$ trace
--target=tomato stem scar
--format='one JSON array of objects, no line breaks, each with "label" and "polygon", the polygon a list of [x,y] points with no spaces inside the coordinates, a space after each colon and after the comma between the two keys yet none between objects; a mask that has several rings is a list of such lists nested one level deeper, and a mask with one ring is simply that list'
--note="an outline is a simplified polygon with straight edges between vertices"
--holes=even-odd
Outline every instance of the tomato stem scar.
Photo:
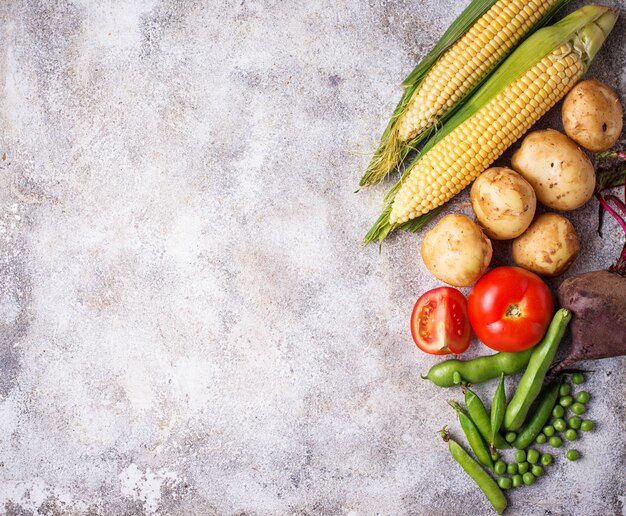
[{"label": "tomato stem scar", "polygon": [[512,304],[508,306],[506,311],[505,316],[509,318],[518,318],[522,316],[522,312],[520,306],[517,304]]}]

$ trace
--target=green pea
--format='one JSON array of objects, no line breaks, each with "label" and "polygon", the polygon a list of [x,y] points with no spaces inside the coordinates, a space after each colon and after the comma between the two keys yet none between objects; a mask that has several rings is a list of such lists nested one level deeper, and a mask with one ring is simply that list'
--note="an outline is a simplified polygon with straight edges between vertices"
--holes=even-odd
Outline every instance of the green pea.
[{"label": "green pea", "polygon": [[586,412],[586,408],[584,404],[577,402],[571,406],[572,413],[573,412],[578,415],[582,415]]},{"label": "green pea", "polygon": [[571,386],[568,384],[567,383],[563,383],[560,387],[559,392],[560,396],[565,397],[563,396],[568,396],[571,392]]},{"label": "green pea", "polygon": [[500,456],[499,452],[495,451],[496,450],[490,452],[491,457],[494,462],[497,461],[500,457]]},{"label": "green pea", "polygon": [[567,425],[564,419],[560,418],[559,418],[553,421],[553,423],[554,429],[559,432],[560,432],[564,431],[567,427]]},{"label": "green pea", "polygon": [[580,428],[581,427],[581,423],[582,421],[580,417],[576,416],[573,416],[568,419],[568,423],[569,427],[576,430]]},{"label": "green pea", "polygon": [[505,438],[506,442],[511,443],[513,443],[515,440],[517,436],[518,435],[514,432],[512,431],[505,433]]},{"label": "green pea", "polygon": [[569,449],[566,454],[566,458],[571,461],[579,460],[580,456],[580,452],[578,450],[574,449]]},{"label": "green pea", "polygon": [[577,392],[576,399],[577,401],[584,404],[588,402],[590,398],[590,394],[586,391],[583,390],[578,393]]},{"label": "green pea", "polygon": [[523,482],[523,478],[522,475],[518,474],[514,474],[512,478],[512,485],[513,487],[517,487],[521,486]]},{"label": "green pea", "polygon": [[549,443],[552,447],[557,448],[561,446],[562,446],[563,442],[561,438],[557,436],[554,436],[549,439]]},{"label": "green pea", "polygon": [[513,475],[517,473],[518,471],[518,465],[515,463],[509,463],[506,469],[508,474]]},{"label": "green pea", "polygon": [[527,452],[527,460],[530,464],[534,464],[538,462],[540,455],[538,451],[533,449],[529,449]]},{"label": "green pea", "polygon": [[499,475],[505,474],[507,467],[506,463],[501,460],[499,460],[495,463],[494,468],[494,472]]},{"label": "green pea", "polygon": [[553,463],[553,457],[552,455],[548,453],[543,453],[540,460],[542,465],[547,466]]},{"label": "green pea", "polygon": [[514,457],[517,462],[520,463],[524,462],[526,459],[526,451],[522,449],[518,450],[516,450],[514,454]]},{"label": "green pea", "polygon": [[518,464],[518,472],[523,475],[529,471],[530,470],[530,466],[528,462],[522,462]]},{"label": "green pea", "polygon": [[582,420],[580,427],[581,430],[585,432],[590,431],[592,431],[595,427],[595,422],[592,420]]},{"label": "green pea", "polygon": [[564,408],[560,405],[556,405],[553,410],[552,412],[552,416],[555,418],[561,418],[564,416],[565,412]]},{"label": "green pea", "polygon": [[547,442],[547,438],[545,434],[541,433],[536,437],[535,442],[538,444],[543,444]]},{"label": "green pea", "polygon": [[565,431],[564,435],[567,440],[572,441],[576,440],[578,436],[576,430],[572,429],[569,429]]},{"label": "green pea", "polygon": [[532,472],[525,472],[523,476],[523,482],[528,485],[532,484],[534,483],[536,479]]},{"label": "green pea", "polygon": [[534,465],[531,470],[531,473],[536,477],[543,475],[544,471],[543,467],[539,465]]},{"label": "green pea", "polygon": [[551,425],[548,425],[544,427],[542,431],[547,437],[551,437],[553,436],[555,432],[555,428]]},{"label": "green pea", "polygon": [[559,404],[564,407],[569,407],[573,402],[573,398],[571,395],[560,397]]},{"label": "green pea", "polygon": [[498,480],[498,486],[502,489],[508,489],[512,487],[512,481],[510,478],[506,477],[500,477]]},{"label": "green pea", "polygon": [[581,373],[574,373],[571,378],[571,380],[574,384],[579,385],[583,383],[584,383],[584,375]]}]

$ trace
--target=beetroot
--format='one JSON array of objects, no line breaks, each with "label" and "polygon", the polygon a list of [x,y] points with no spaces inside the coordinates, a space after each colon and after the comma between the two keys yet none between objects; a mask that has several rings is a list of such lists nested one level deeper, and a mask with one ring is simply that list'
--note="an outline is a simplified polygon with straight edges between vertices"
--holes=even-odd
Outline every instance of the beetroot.
[{"label": "beetroot", "polygon": [[[552,368],[551,374],[555,374],[579,361],[593,359],[598,359],[626,355],[626,243],[616,263],[607,270],[590,272],[569,278],[559,286],[558,295],[561,306],[570,309],[574,314],[571,324],[572,334],[572,344],[566,357]],[[606,210],[615,218],[626,233],[626,204],[614,195],[603,196],[601,192],[604,187],[610,187],[622,184],[626,175],[626,167],[622,166],[609,172],[613,175],[598,173],[598,190],[596,196],[600,202],[601,210]],[[610,202],[615,204],[617,211],[611,207]]]},{"label": "beetroot", "polygon": [[567,356],[553,368],[553,374],[571,366],[578,361],[626,355],[626,277],[607,271],[595,271],[582,274],[565,280],[558,289],[558,295],[561,305],[575,313],[570,324],[572,332],[572,344]]}]

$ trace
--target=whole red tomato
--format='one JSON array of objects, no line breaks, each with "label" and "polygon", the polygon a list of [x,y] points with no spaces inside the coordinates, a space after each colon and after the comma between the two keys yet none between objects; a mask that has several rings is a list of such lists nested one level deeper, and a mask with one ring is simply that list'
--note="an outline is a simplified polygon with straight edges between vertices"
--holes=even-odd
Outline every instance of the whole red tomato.
[{"label": "whole red tomato", "polygon": [[473,288],[468,298],[469,317],[471,325],[479,339],[488,346],[498,351],[520,351],[530,348],[539,342],[545,333],[553,315],[553,297],[549,288],[543,280],[534,273],[518,267],[503,266],[495,268],[480,278]]},{"label": "whole red tomato", "polygon": [[411,332],[416,345],[422,350],[428,353],[440,355],[452,353],[458,354],[462,353],[469,347],[471,339],[471,330],[467,313],[467,302],[463,294],[456,289],[449,287],[440,287],[424,293],[417,301],[414,306],[411,318]]}]

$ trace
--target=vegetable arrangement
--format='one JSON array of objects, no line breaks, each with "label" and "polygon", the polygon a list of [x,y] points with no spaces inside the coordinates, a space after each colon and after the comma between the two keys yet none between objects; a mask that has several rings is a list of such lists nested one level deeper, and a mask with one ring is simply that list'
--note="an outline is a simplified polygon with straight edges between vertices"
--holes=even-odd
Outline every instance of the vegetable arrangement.
[{"label": "vegetable arrangement", "polygon": [[386,195],[387,206],[365,238],[365,243],[384,240],[390,233],[398,228],[415,231],[433,216],[433,211],[439,208],[468,185],[565,95],[581,78],[615,24],[617,13],[607,7],[588,5],[578,10],[551,26],[540,29],[522,43],[486,82],[459,109],[425,145],[417,157],[405,170],[401,179]]},{"label": "vegetable arrangement", "polygon": [[[617,11],[598,5],[586,5],[551,26],[539,29],[566,1],[474,0],[402,85],[406,88],[360,185],[377,183],[395,169],[422,142],[426,142],[385,197],[385,210],[365,237],[365,242],[382,241],[396,229],[415,232],[439,212],[444,204],[472,182],[470,200],[477,222],[462,214],[446,214],[424,236],[420,252],[428,270],[438,279],[455,287],[472,287],[467,299],[459,290],[445,285],[422,294],[415,304],[411,317],[411,335],[418,348],[433,355],[460,354],[469,348],[473,333],[496,353],[467,360],[452,358],[434,364],[423,378],[442,388],[462,387],[465,405],[449,400],[469,445],[470,453],[443,427],[441,434],[455,460],[481,489],[499,514],[508,506],[503,490],[535,482],[555,460],[552,454],[529,447],[547,445],[557,449],[595,427],[593,420],[583,419],[591,394],[571,389],[585,381],[581,372],[567,370],[578,361],[626,355],[626,242],[617,262],[607,270],[586,273],[564,280],[558,289],[558,310],[551,290],[540,276],[555,277],[566,271],[580,253],[581,243],[572,224],[562,213],[536,213],[538,202],[552,210],[567,211],[579,208],[595,197],[626,233],[626,200],[603,192],[626,182],[626,151],[611,149],[621,137],[623,112],[617,96],[610,87],[593,79],[579,82],[616,23]],[[527,134],[507,167],[487,168],[563,97],[562,117],[565,134],[552,128]],[[517,266],[500,266],[488,271],[492,256],[491,240],[511,240],[512,258]],[[490,410],[469,386],[498,378]],[[553,364],[560,343],[571,326],[572,346],[563,359]],[[506,377],[524,371],[508,402],[505,391]],[[581,453],[572,447],[564,455],[569,461],[579,460]],[[608,170],[597,167],[599,158],[615,160]],[[579,145],[598,154],[591,160]],[[512,454],[514,461],[506,463],[500,454]]]},{"label": "vegetable arrangement", "polygon": [[[571,385],[561,376],[555,379],[540,392],[538,387],[546,372],[571,316],[568,310],[562,309],[554,316],[550,329],[541,344],[533,349],[529,367],[518,385],[514,396],[507,406],[504,394],[504,373],[495,392],[490,415],[479,397],[470,388],[465,388],[466,411],[459,403],[451,400],[449,404],[457,414],[464,434],[477,461],[457,441],[453,441],[445,427],[442,431],[442,436],[447,442],[454,458],[482,490],[499,514],[507,508],[507,502],[503,490],[534,483],[554,461],[554,456],[547,452],[542,453],[532,446],[548,445],[555,449],[562,448],[564,441],[573,442],[580,438],[578,431],[587,432],[595,429],[595,422],[589,418],[583,420],[580,416],[586,413],[590,395],[587,391],[581,390],[573,396]],[[566,460],[575,461],[582,456],[576,448],[571,448],[564,453]],[[584,377],[580,372],[571,375],[571,382],[576,385],[584,383]],[[504,440],[499,432],[501,425],[508,429]],[[504,462],[502,453],[513,457],[513,462]],[[515,419],[507,424],[507,418],[510,413]],[[565,420],[567,410],[574,414]],[[496,481],[487,471],[493,471]],[[507,451],[507,448],[515,448],[514,452]],[[532,405],[537,396],[539,401]],[[513,430],[519,426],[519,433]],[[519,421],[525,422],[523,428]]]}]

